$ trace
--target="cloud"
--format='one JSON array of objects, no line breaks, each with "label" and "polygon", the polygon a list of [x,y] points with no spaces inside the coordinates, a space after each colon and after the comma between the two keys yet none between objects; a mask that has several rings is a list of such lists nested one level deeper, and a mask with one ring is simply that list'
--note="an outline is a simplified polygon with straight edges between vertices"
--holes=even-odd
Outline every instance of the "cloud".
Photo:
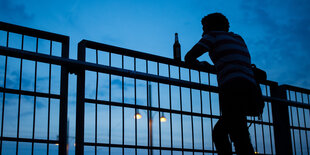
[{"label": "cloud", "polygon": [[308,45],[310,41],[310,27],[308,26],[310,22],[310,18],[307,13],[310,8],[310,1],[299,0],[294,2],[286,0],[287,1],[269,1],[263,0],[261,1],[243,1],[241,7],[244,12],[244,19],[248,25],[252,29],[262,32],[260,35],[258,32],[252,34],[249,38],[248,42],[251,52],[254,53],[257,62],[263,65],[262,68],[267,70],[269,77],[277,82],[300,86],[310,88],[310,74],[306,71],[310,66],[310,62],[307,60],[310,56]]},{"label": "cloud", "polygon": [[11,2],[13,1],[7,0],[0,0],[0,20],[5,22],[18,23],[21,21],[29,21],[33,20],[34,16],[35,15],[29,14],[27,13],[24,5],[20,4],[15,4]]}]

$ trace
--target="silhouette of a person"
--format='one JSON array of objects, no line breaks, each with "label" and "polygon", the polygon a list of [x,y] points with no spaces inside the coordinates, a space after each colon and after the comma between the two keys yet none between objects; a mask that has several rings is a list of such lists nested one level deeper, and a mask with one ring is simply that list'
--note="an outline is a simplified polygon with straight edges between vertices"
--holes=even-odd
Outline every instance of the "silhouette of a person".
[{"label": "silhouette of a person", "polygon": [[209,52],[209,55],[213,63],[217,73],[217,79],[220,91],[219,94],[220,101],[221,117],[215,126],[212,134],[213,140],[219,155],[227,155],[232,154],[232,146],[230,140],[233,142],[237,154],[244,155],[251,155],[255,153],[251,142],[246,120],[246,116],[244,108],[245,104],[250,104],[253,99],[258,92],[258,89],[254,78],[254,74],[251,68],[251,60],[249,52],[245,43],[241,36],[232,32],[229,32],[229,23],[226,17],[220,13],[213,13],[204,17],[201,21],[203,28],[203,34],[201,40],[185,55],[185,62],[195,64],[203,65],[206,67],[214,67],[206,61],[200,62],[196,59],[206,52]]}]

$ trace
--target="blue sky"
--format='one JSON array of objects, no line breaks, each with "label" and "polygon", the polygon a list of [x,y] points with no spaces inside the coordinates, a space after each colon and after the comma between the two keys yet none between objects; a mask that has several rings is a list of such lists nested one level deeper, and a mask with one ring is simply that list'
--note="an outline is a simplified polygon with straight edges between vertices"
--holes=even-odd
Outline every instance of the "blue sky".
[{"label": "blue sky", "polygon": [[[137,0],[128,1],[124,0],[105,0],[101,1],[69,0],[65,1],[57,0],[51,1],[19,0],[10,1],[8,0],[0,0],[0,20],[6,22],[62,34],[70,36],[71,58],[76,58],[76,43],[82,39],[86,39],[145,52],[172,58],[172,47],[175,32],[179,32],[183,58],[186,53],[200,38],[202,32],[200,22],[201,18],[209,13],[216,12],[221,12],[229,18],[231,25],[231,31],[238,33],[243,36],[248,46],[252,56],[253,62],[263,69],[267,71],[268,79],[279,82],[281,84],[289,84],[306,88],[310,88],[310,75],[307,71],[310,66],[308,59],[310,55],[308,44],[310,40],[310,32],[308,11],[310,8],[310,2],[306,0],[276,0],[272,1],[264,0],[258,1],[250,0],[220,1],[200,0],[180,0],[176,1],[154,0],[149,1]],[[204,59],[208,60],[206,55]]]}]

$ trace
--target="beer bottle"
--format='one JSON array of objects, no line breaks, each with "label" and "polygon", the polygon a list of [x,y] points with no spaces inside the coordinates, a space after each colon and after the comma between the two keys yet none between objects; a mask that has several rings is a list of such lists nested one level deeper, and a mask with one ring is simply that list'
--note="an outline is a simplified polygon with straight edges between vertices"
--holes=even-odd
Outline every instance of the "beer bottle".
[{"label": "beer bottle", "polygon": [[175,41],[173,47],[174,59],[178,61],[181,61],[181,49],[180,44],[178,38],[178,33],[175,33]]}]

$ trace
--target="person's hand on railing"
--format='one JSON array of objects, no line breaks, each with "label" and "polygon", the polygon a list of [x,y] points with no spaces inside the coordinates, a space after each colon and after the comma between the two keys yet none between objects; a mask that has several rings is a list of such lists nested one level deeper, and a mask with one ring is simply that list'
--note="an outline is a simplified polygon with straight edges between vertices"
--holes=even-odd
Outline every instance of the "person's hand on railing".
[{"label": "person's hand on railing", "polygon": [[211,69],[215,67],[206,61],[202,61],[198,63],[201,63],[199,65],[204,68],[206,68],[210,70]]},{"label": "person's hand on railing", "polygon": [[185,61],[185,62],[189,64],[191,66],[201,68],[207,69],[207,70],[212,72],[213,73],[217,72],[216,71],[215,67],[216,66],[212,65],[206,61],[199,61],[196,59],[197,60]]}]

